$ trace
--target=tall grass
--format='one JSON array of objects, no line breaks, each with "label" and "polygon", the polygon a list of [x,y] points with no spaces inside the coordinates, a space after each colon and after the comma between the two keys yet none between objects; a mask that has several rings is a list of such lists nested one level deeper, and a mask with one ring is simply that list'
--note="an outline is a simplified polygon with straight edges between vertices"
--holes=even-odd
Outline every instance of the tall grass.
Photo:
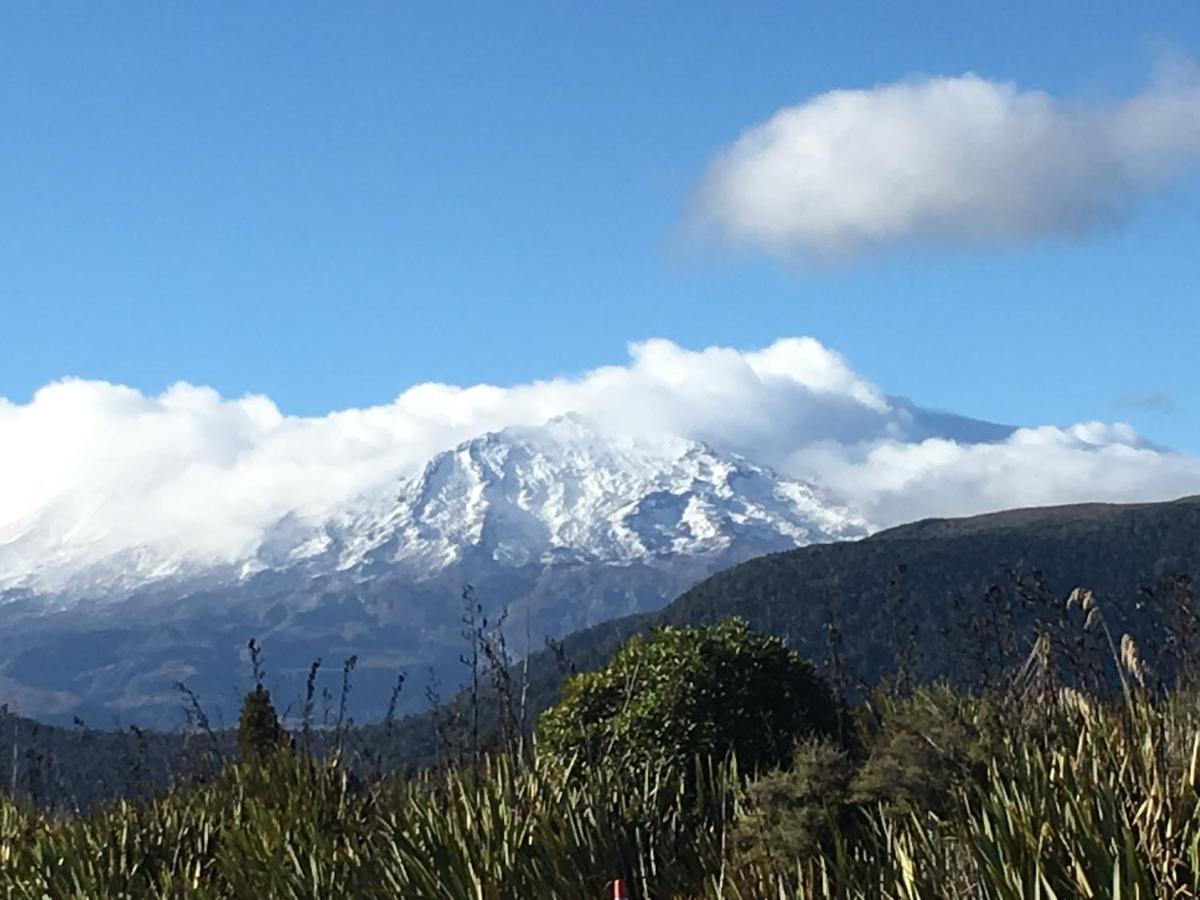
[{"label": "tall grass", "polygon": [[[84,813],[61,813],[0,797],[0,887],[7,898],[137,897],[286,898],[373,897],[451,900],[606,897],[611,879],[622,877],[638,898],[896,898],[900,900],[1195,897],[1200,876],[1200,693],[1188,683],[1168,693],[1131,640],[1106,635],[1111,679],[1068,678],[1056,660],[1053,636],[1046,632],[1034,642],[1026,664],[1003,685],[968,693],[942,686],[881,692],[855,714],[856,747],[802,743],[789,767],[773,772],[741,773],[734,760],[696,760],[694,770],[543,760],[529,744],[411,775],[353,773],[337,751],[320,760],[298,744],[254,762],[233,763],[142,801],[110,803]],[[1081,593],[1071,602],[1084,608],[1093,633],[1105,634],[1095,601]]]},{"label": "tall grass", "polygon": [[[446,769],[358,785],[337,761],[321,763],[284,752],[260,765],[232,764],[207,784],[176,788],[147,803],[116,803],[83,815],[62,816],[0,800],[0,883],[9,897],[380,897],[435,898],[602,897],[611,878],[624,877],[642,897],[762,898],[767,897],[944,898],[1195,897],[1200,866],[1200,811],[1197,803],[1200,721],[1194,693],[1158,700],[1135,690],[1116,705],[1063,690],[1052,707],[1015,718],[1001,738],[988,746],[984,774],[949,787],[947,812],[885,800],[852,800],[840,818],[830,815],[816,853],[789,855],[786,847],[741,850],[733,837],[743,832],[753,783],[740,779],[731,763],[704,767],[699,779],[666,770],[618,771],[602,765],[579,771],[499,754],[476,768]],[[930,701],[989,735],[999,707],[980,698],[951,698],[950,692],[920,692],[904,702]]]},{"label": "tall grass", "polygon": [[502,755],[485,760],[478,769],[448,769],[407,779],[387,778],[359,788],[337,762],[319,763],[283,752],[261,765],[233,764],[210,784],[172,790],[146,804],[118,803],[83,816],[58,817],[6,801],[0,803],[0,882],[13,897],[125,897],[156,896],[317,898],[342,897],[476,898],[603,896],[606,884],[618,875],[637,885],[642,896],[673,896],[699,888],[720,844],[716,834],[728,817],[730,772],[715,767],[704,771],[700,796],[690,792],[695,781],[665,770],[623,774],[598,766],[585,774]]},{"label": "tall grass", "polygon": [[[1151,689],[1151,672],[1128,637],[1113,649],[1115,669],[1124,688],[1116,698],[1043,683],[1040,692],[1028,690],[1039,678],[1052,679],[1050,671],[1014,683],[1012,691],[971,697],[949,691],[923,690],[894,706],[929,704],[941,710],[943,721],[957,720],[978,737],[974,750],[985,764],[974,775],[944,783],[944,803],[851,803],[850,816],[829,822],[821,852],[802,859],[759,853],[722,885],[710,878],[712,897],[983,898],[1195,898],[1200,882],[1200,694],[1189,686],[1168,694]],[[1031,661],[1048,658],[1044,638],[1035,646]]]}]

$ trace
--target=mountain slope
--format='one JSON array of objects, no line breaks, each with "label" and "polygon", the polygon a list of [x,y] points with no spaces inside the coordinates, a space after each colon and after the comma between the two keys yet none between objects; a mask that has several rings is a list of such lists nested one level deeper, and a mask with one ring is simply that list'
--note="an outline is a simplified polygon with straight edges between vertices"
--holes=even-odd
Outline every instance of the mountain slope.
[{"label": "mountain slope", "polygon": [[[463,585],[473,585],[478,618],[493,621],[506,609],[514,650],[617,616],[655,609],[700,578],[737,561],[802,544],[862,536],[867,524],[809,485],[698,443],[680,440],[646,443],[600,435],[576,417],[563,417],[538,428],[514,428],[476,438],[432,459],[423,470],[325,522],[308,523],[291,516],[279,521],[251,557],[209,569],[137,581],[142,569],[107,560],[104,572],[124,574],[112,582],[86,570],[75,580],[55,573],[49,582],[76,585],[50,594],[27,588],[9,591],[0,609],[0,700],[11,699],[23,712],[60,719],[77,714],[100,725],[114,719],[164,725],[179,721],[175,681],[188,682],[219,714],[232,715],[245,681],[244,647],[252,635],[261,643],[283,706],[297,697],[311,661],[321,656],[330,668],[357,656],[355,706],[361,718],[381,714],[398,672],[407,672],[416,685],[432,680],[450,692],[462,679]],[[420,705],[420,691],[404,696],[402,709]],[[180,571],[166,561],[154,571]]]},{"label": "mountain slope", "polygon": [[[1170,502],[1132,505],[1094,504],[1016,510],[962,519],[931,519],[882,531],[862,540],[810,546],[756,558],[714,574],[689,589],[661,611],[612,621],[566,637],[559,653],[536,653],[530,660],[532,705],[539,710],[552,701],[568,665],[587,670],[604,664],[629,635],[660,625],[700,625],[734,615],[746,618],[755,629],[785,636],[797,650],[829,672],[831,623],[836,629],[836,644],[845,687],[869,686],[896,672],[896,651],[911,639],[915,677],[975,682],[985,664],[993,675],[1027,655],[1037,623],[1053,629],[1065,621],[1068,635],[1083,636],[1083,617],[1077,608],[1064,616],[1060,604],[1076,585],[1094,590],[1105,619],[1115,636],[1129,631],[1148,652],[1163,651],[1165,628],[1176,625],[1184,605],[1196,612],[1186,575],[1200,574],[1200,496]],[[413,753],[429,749],[428,723],[415,720],[408,724]],[[998,632],[1005,645],[1003,652],[995,646]],[[1093,632],[1084,640],[1103,640]]]},{"label": "mountain slope", "polygon": [[[1077,585],[1093,590],[1114,633],[1128,630],[1145,640],[1154,640],[1174,600],[1161,595],[1178,587],[1161,583],[1177,575],[1200,574],[1200,496],[1149,504],[1094,504],[1018,510],[961,519],[931,519],[883,531],[862,542],[799,549],[757,559],[717,574],[686,592],[663,611],[662,621],[681,624],[737,613],[758,627],[788,635],[802,653],[820,659],[827,655],[824,626],[832,614],[848,655],[869,683],[888,670],[897,627],[914,628],[921,674],[928,678],[959,674],[955,654],[968,629],[1011,607],[1014,631],[1043,614],[1038,605],[1055,596],[1061,601]],[[1013,576],[1020,578],[1034,601],[1014,595]],[[1163,610],[1146,591],[1158,591]]]},{"label": "mountain slope", "polygon": [[400,567],[415,577],[427,577],[461,561],[471,547],[483,547],[501,564],[517,567],[537,562],[628,562],[672,555],[702,555],[727,551],[735,545],[770,547],[865,535],[865,523],[808,484],[783,477],[739,457],[719,454],[702,444],[671,437],[652,443],[599,435],[576,416],[562,416],[539,428],[510,428],[474,439],[432,459],[419,476],[402,481],[395,495],[384,495],[367,510],[335,519],[288,554],[288,560],[336,558],[335,568],[342,570],[379,563]]}]

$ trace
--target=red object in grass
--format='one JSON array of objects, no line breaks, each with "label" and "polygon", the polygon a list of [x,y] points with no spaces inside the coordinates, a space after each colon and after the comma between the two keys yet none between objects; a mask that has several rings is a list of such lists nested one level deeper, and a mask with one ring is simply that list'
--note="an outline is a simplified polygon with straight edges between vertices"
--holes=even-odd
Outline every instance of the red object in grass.
[{"label": "red object in grass", "polygon": [[624,880],[619,878],[612,882],[613,889],[612,900],[629,900],[629,896],[625,888]]}]

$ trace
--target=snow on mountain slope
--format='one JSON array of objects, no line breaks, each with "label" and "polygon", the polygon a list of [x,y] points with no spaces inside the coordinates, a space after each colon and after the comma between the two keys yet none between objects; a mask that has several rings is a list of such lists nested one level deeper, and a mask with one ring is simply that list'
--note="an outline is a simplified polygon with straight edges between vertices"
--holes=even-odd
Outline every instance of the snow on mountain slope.
[{"label": "snow on mountain slope", "polygon": [[515,566],[559,561],[622,562],[675,555],[688,556],[721,553],[737,543],[788,546],[863,536],[868,530],[864,520],[804,482],[785,478],[737,456],[719,454],[701,444],[676,438],[653,443],[601,436],[578,417],[564,415],[538,428],[510,428],[471,440],[432,459],[420,475],[402,482],[397,491],[377,499],[367,511],[347,514],[327,523],[288,552],[287,561],[332,559],[340,570],[371,564],[397,565],[419,579],[460,561],[467,550],[481,548],[498,563]]},{"label": "snow on mountain slope", "polygon": [[6,566],[0,574],[0,590],[19,588],[64,599],[124,595],[148,584],[197,581],[231,583],[268,570],[284,570],[298,565],[314,571],[341,571],[389,566],[417,579],[427,578],[479,552],[499,564],[516,567],[565,561],[616,563],[667,557],[715,555],[740,545],[765,551],[815,542],[860,537],[870,530],[864,520],[805,482],[783,477],[736,455],[719,453],[700,443],[677,438],[649,441],[600,434],[579,417],[567,414],[538,427],[515,427],[483,435],[431,459],[422,472],[357,500],[325,522],[311,523],[289,515],[275,523],[248,557],[202,565],[182,547],[175,557],[135,549],[80,566],[49,537],[30,530],[0,547]]},{"label": "snow on mountain slope", "polygon": [[868,523],[805,482],[786,478],[743,458],[677,437],[654,441],[603,435],[576,415],[564,415],[537,427],[513,427],[476,438],[434,457],[420,473],[357,500],[328,521],[316,523],[285,515],[244,558],[201,563],[183,546],[174,555],[137,548],[84,564],[60,547],[66,542],[31,529],[0,542],[0,590],[22,589],[64,600],[125,595],[147,584],[203,581],[225,583],[298,564],[310,569],[343,571],[368,566],[396,566],[414,578],[429,577],[473,552],[510,566],[568,561],[617,563],[672,556],[711,556],[741,545],[764,552],[812,542],[856,538],[869,532]]}]

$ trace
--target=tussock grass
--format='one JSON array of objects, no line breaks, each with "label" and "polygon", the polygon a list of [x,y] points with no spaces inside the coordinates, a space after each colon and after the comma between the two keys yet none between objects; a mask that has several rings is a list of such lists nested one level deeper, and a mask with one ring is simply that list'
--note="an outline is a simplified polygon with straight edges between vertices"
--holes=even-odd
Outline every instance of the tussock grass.
[{"label": "tussock grass", "polygon": [[[82,816],[62,817],[0,800],[0,883],[11,897],[241,897],[316,898],[343,897],[478,898],[602,896],[606,883],[621,873],[655,895],[670,896],[700,883],[730,800],[724,793],[694,795],[677,772],[623,773],[598,767],[585,774],[502,755],[485,760],[478,769],[449,769],[404,779],[390,777],[358,787],[338,762],[319,763],[283,752],[262,763],[231,765],[209,784],[171,790],[149,803],[118,803]],[[706,771],[702,783],[723,791],[730,773],[713,768]]]},{"label": "tussock grass", "polygon": [[777,898],[832,897],[878,898],[1195,897],[1200,866],[1200,708],[1192,691],[1156,698],[1136,688],[1116,703],[1063,690],[1053,704],[1032,714],[1004,698],[967,697],[944,689],[917,692],[880,713],[882,720],[918,705],[960,723],[981,763],[935,783],[939,810],[919,792],[869,788],[861,766],[859,795],[848,791],[838,811],[823,809],[807,850],[751,826],[756,780],[740,778],[733,763],[702,765],[700,778],[664,769],[635,771],[599,766],[568,770],[507,754],[488,758],[477,768],[452,768],[358,784],[336,760],[320,762],[283,752],[259,764],[232,764],[207,784],[171,789],[148,803],[119,802],[83,815],[59,815],[0,800],[0,883],[8,897],[381,897],[436,898],[601,897],[610,878],[625,876],[642,897]]},{"label": "tussock grass", "polygon": [[1067,633],[1040,633],[1023,661],[999,684],[972,690],[892,684],[855,710],[852,743],[813,739],[799,743],[788,765],[772,771],[742,772],[734,760],[696,759],[692,767],[539,758],[535,743],[517,740],[506,750],[460,757],[460,762],[410,775],[353,773],[336,750],[320,760],[301,743],[218,769],[143,800],[113,802],[80,814],[59,812],[0,797],[0,889],[11,898],[257,897],[290,898],[374,897],[450,900],[605,897],[612,878],[623,877],[638,898],[939,900],[1054,898],[1184,898],[1197,896],[1200,869],[1200,693],[1186,677],[1168,691],[1133,639],[1109,634],[1096,598],[1079,591],[1065,605],[1087,617],[1082,627],[1106,646],[1108,675],[1098,678],[1091,664],[1074,674],[1061,664]]}]

